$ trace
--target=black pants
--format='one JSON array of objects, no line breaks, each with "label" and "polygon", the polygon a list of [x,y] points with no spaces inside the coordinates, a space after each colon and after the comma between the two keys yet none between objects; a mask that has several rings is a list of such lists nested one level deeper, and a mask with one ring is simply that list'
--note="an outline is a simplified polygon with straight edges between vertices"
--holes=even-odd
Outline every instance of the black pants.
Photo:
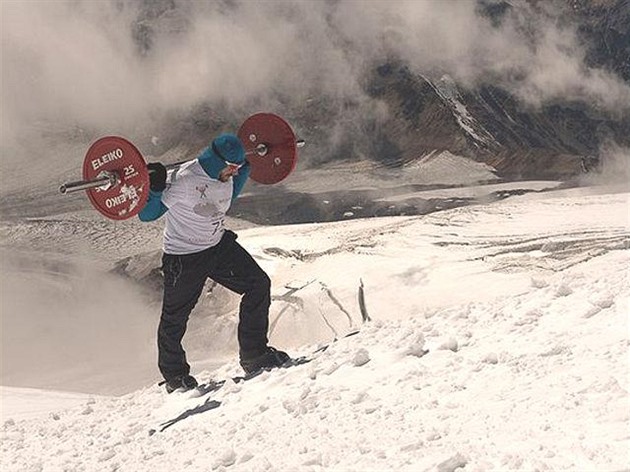
[{"label": "black pants", "polygon": [[202,252],[184,255],[163,254],[164,291],[162,311],[158,331],[158,365],[163,377],[167,380],[177,376],[189,374],[190,369],[182,343],[189,316],[200,296],[208,277],[232,291],[242,295],[239,312],[238,337],[241,358],[255,357],[263,352],[268,342],[267,336],[270,299],[270,279],[245,249],[236,242],[236,234],[227,230],[219,244]]}]

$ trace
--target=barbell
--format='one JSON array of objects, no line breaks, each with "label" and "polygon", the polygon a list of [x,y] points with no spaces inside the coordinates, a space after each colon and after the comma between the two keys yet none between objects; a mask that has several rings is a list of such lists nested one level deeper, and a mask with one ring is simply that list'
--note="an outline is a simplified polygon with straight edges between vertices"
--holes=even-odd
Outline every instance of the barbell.
[{"label": "barbell", "polygon": [[[64,194],[85,190],[90,201],[96,210],[108,218],[118,220],[131,218],[140,212],[148,199],[150,180],[146,162],[141,153],[134,144],[120,136],[106,136],[95,141],[87,151],[83,164],[83,180],[61,184],[59,191]],[[283,180],[294,170],[297,163],[297,149],[305,144],[303,140],[297,138],[290,125],[280,116],[269,113],[257,113],[247,118],[240,127],[237,134],[245,149],[245,153],[251,169],[250,176],[254,181],[264,184],[274,184]],[[182,161],[165,165],[166,169],[174,169],[190,161]]]}]

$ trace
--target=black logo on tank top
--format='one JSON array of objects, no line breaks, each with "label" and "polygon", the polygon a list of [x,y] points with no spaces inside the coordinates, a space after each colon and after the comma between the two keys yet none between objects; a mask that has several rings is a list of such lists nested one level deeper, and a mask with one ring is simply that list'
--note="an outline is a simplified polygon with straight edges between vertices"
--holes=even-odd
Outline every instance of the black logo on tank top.
[{"label": "black logo on tank top", "polygon": [[206,184],[202,186],[197,186],[195,187],[196,189],[200,194],[200,199],[204,199],[207,198],[206,193],[207,188],[208,190],[208,185]]}]

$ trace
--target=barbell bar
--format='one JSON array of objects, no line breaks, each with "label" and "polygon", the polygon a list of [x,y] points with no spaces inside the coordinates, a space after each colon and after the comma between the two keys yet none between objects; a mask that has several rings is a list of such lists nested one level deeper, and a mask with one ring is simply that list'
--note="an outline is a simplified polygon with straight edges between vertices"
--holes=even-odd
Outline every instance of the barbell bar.
[{"label": "barbell bar", "polygon": [[[83,165],[83,180],[65,183],[58,188],[62,195],[85,190],[94,207],[106,217],[117,220],[130,218],[138,213],[143,207],[148,197],[149,185],[149,171],[145,160],[140,152],[130,141],[118,136],[108,136],[99,139],[91,145],[86,154]],[[278,115],[267,113],[256,113],[244,121],[237,134],[245,149],[245,154],[251,168],[250,176],[254,181],[265,184],[274,184],[286,178],[294,169],[297,163],[297,149],[305,146],[305,140],[297,139],[289,124]],[[175,169],[190,161],[187,160],[165,165],[166,169]]]},{"label": "barbell bar", "polygon": [[[94,188],[101,188],[105,189],[118,184],[120,179],[115,172],[103,171],[100,177],[90,180],[83,180],[65,183],[59,187],[60,193],[64,194],[77,192]],[[266,144],[259,143],[254,150],[246,152],[246,157],[255,153],[259,156],[264,157],[269,153],[269,148]],[[189,160],[185,160],[173,163],[163,166],[168,170],[175,169],[191,161]],[[305,141],[299,138],[296,142],[296,147],[299,148],[305,146]],[[153,171],[148,170],[150,175]]]}]

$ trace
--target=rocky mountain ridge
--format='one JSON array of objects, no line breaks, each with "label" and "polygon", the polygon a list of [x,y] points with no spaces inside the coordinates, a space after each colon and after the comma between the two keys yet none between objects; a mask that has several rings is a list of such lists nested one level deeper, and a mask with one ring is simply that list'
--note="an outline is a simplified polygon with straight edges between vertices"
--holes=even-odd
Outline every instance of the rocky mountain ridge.
[{"label": "rocky mountain ridge", "polygon": [[[284,115],[307,142],[315,143],[316,151],[310,155],[308,166],[317,168],[331,161],[368,159],[389,167],[397,167],[435,152],[446,151],[492,165],[501,177],[508,179],[567,179],[597,166],[600,150],[607,141],[630,148],[630,103],[621,104],[617,111],[608,110],[578,99],[556,99],[537,107],[523,102],[499,81],[478,83],[473,87],[458,83],[451,76],[430,71],[421,75],[402,60],[395,58],[387,62],[374,65],[364,83],[364,93],[387,112],[379,114],[359,103],[350,101],[340,104],[325,96],[313,97],[305,101],[293,101],[289,98],[279,99],[272,110]],[[602,68],[618,76],[630,87],[630,0],[564,0],[557,3],[566,14],[562,20],[578,25],[577,32],[586,49],[585,61],[589,66]],[[178,116],[163,133],[162,149],[156,149],[157,156],[175,147],[192,159],[207,142],[208,136],[225,129],[236,129],[242,117],[221,104],[199,104],[187,117]],[[519,6],[519,2],[479,0],[478,9],[495,21]],[[544,3],[531,0],[528,4],[542,8]]]}]

